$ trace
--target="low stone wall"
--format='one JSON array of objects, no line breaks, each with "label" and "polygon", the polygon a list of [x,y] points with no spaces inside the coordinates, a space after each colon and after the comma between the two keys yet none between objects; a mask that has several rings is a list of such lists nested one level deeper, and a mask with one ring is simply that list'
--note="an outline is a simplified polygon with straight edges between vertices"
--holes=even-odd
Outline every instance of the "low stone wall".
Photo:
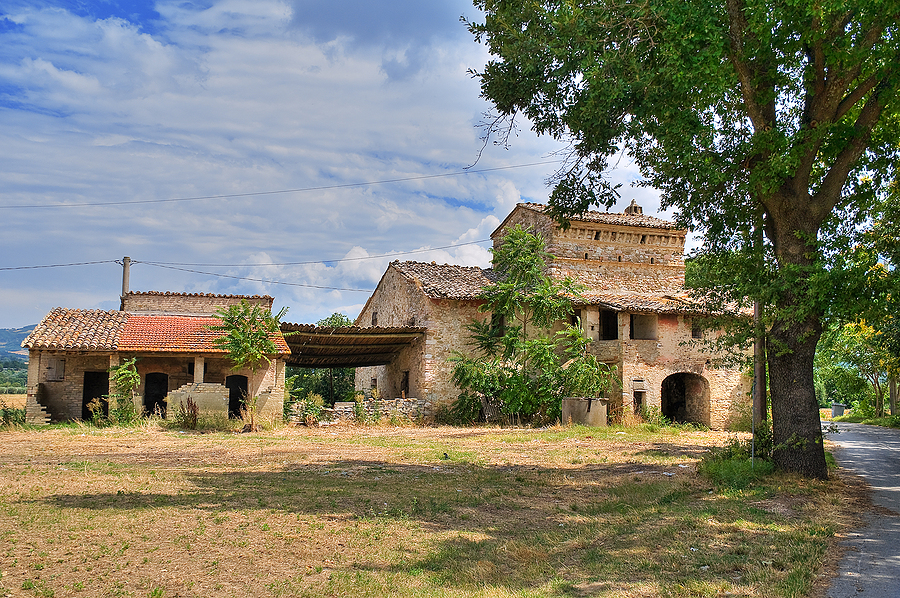
[{"label": "low stone wall", "polygon": [[169,393],[166,398],[167,412],[172,417],[178,410],[179,404],[183,402],[186,406],[188,397],[197,405],[200,413],[224,413],[227,417],[229,405],[229,389],[223,385],[211,383],[189,383]]},{"label": "low stone wall", "polygon": [[[409,398],[404,399],[398,398],[393,400],[385,399],[367,399],[362,402],[368,419],[373,420],[397,418],[403,418],[417,422],[430,421],[433,417],[433,408],[431,402],[423,399]],[[333,409],[323,409],[323,415],[326,419],[341,420],[351,420],[356,419],[356,402],[337,402]]]}]

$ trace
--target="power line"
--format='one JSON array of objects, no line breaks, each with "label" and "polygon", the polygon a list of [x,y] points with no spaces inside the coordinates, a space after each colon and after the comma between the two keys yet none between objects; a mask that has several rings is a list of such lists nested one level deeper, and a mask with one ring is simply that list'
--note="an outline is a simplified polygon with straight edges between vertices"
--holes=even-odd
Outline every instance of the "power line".
[{"label": "power line", "polygon": [[61,208],[84,207],[103,207],[123,205],[152,204],[182,202],[217,199],[237,198],[328,190],[422,180],[514,169],[557,163],[561,160],[550,161],[474,170],[466,170],[447,173],[406,177],[373,181],[279,190],[203,196],[160,199],[128,200],[105,202],[61,203],[37,205],[31,204],[7,205],[0,205],[0,209]]},{"label": "power line", "polygon": [[174,270],[217,277],[256,282],[268,284],[332,290],[354,292],[372,292],[372,289],[364,289],[346,288],[300,283],[294,283],[257,278],[245,277],[216,273],[204,272],[196,270],[150,263],[146,262],[139,262],[144,264],[166,269]]},{"label": "power line", "polygon": [[376,259],[387,257],[393,257],[423,253],[444,249],[448,249],[483,243],[491,241],[491,239],[482,239],[482,240],[430,248],[406,251],[349,258],[343,258],[328,260],[315,260],[299,262],[269,263],[247,264],[216,264],[194,263],[179,263],[133,260],[132,263],[141,263],[156,266],[188,266],[211,267],[253,267],[306,265],[324,263],[336,263]]},{"label": "power line", "polygon": [[19,270],[50,268],[91,265],[110,263],[117,263],[117,260],[103,260],[101,261],[82,262],[76,263],[42,265],[10,267],[0,267],[0,271]]}]

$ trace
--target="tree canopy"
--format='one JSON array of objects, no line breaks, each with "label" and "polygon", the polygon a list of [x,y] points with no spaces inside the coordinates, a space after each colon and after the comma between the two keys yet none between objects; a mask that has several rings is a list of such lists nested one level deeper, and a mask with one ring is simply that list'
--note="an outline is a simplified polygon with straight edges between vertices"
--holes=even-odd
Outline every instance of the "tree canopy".
[{"label": "tree canopy", "polygon": [[[896,178],[900,124],[896,98],[900,75],[900,0],[822,0],[816,1],[710,0],[474,0],[486,15],[483,23],[469,23],[470,30],[495,56],[479,74],[482,93],[498,110],[488,129],[505,141],[518,115],[526,117],[535,131],[569,143],[568,160],[556,175],[548,209],[562,223],[593,205],[612,207],[618,192],[606,176],[612,159],[625,152],[640,166],[644,183],[661,191],[662,208],[676,207],[678,222],[703,236],[703,252],[716,257],[734,251],[743,270],[721,257],[715,258],[724,268],[720,281],[733,300],[744,297],[765,302],[767,313],[775,459],[778,467],[816,477],[827,476],[812,373],[813,358],[830,302],[852,298],[832,261],[867,224],[872,203],[889,197]],[[748,282],[739,280],[749,265],[756,274]]]}]

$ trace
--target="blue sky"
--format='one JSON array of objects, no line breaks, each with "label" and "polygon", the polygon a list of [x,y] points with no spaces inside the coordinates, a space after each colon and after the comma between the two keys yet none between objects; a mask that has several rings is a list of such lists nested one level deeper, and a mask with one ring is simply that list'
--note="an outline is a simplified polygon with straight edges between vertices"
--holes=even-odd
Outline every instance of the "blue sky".
[{"label": "blue sky", "polygon": [[[311,323],[338,310],[354,319],[392,259],[488,266],[490,257],[485,240],[518,201],[545,201],[559,143],[534,136],[524,127],[510,149],[488,146],[474,172],[459,174],[476,160],[481,144],[477,124],[489,107],[467,69],[480,69],[488,57],[458,20],[480,15],[464,0],[294,0],[6,2],[0,8],[0,310],[0,329],[34,324],[53,307],[118,309],[122,256],[132,257],[131,290],[255,294],[268,294],[290,309],[286,320]],[[657,211],[659,202],[653,190],[624,188],[619,211],[635,196],[649,214]],[[625,163],[611,176],[629,182],[637,174]],[[32,268],[89,262],[101,263],[68,267]]]}]

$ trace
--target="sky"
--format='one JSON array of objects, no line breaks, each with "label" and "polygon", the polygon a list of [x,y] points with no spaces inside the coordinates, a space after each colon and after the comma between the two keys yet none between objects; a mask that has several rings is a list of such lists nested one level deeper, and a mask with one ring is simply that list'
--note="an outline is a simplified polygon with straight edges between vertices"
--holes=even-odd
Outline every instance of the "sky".
[{"label": "sky", "polygon": [[[409,260],[489,267],[489,235],[519,201],[545,203],[563,142],[535,136],[524,122],[508,148],[483,143],[479,126],[490,109],[470,71],[479,71],[490,57],[459,19],[479,20],[480,14],[467,0],[295,0],[31,1],[5,0],[0,6],[0,329],[34,325],[53,308],[119,309],[123,257],[131,257],[130,291],[271,295],[290,323],[313,323],[337,311],[355,319],[391,260]],[[639,175],[625,159],[608,176],[624,185],[615,211],[622,212],[634,197],[647,214],[659,214],[659,198],[655,190],[629,186]]]}]

